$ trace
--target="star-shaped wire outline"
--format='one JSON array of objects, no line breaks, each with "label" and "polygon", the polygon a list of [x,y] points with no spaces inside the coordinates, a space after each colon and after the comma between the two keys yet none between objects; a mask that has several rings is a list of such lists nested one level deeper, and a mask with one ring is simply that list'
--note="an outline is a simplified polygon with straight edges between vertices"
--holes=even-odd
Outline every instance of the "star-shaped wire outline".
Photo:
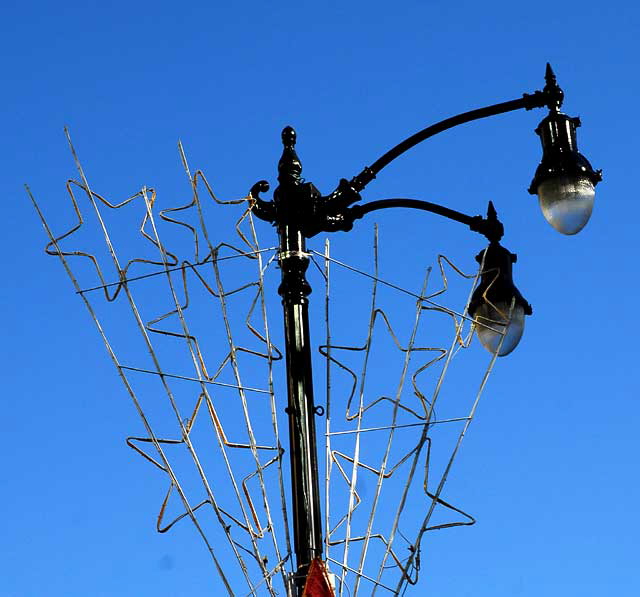
[{"label": "star-shaped wire outline", "polygon": [[[331,546],[348,542],[368,541],[372,539],[381,541],[386,547],[385,562],[387,556],[391,556],[395,566],[400,570],[401,576],[411,584],[415,584],[420,566],[420,542],[407,542],[411,555],[404,559],[406,567],[392,547],[394,536],[389,541],[382,533],[370,533],[339,539],[331,539],[341,526],[350,524],[351,516],[362,501],[356,487],[339,460],[351,462],[353,467],[367,470],[382,479],[388,479],[415,454],[416,460],[424,442],[428,445],[424,466],[425,473],[424,493],[431,502],[464,516],[466,520],[446,522],[441,524],[428,526],[426,531],[472,524],[476,521],[469,515],[428,490],[428,477],[432,439],[425,435],[433,414],[433,406],[420,388],[418,377],[435,364],[445,358],[450,351],[468,347],[471,340],[472,331],[465,340],[462,334],[462,328],[468,317],[465,310],[461,314],[435,303],[433,299],[445,293],[449,286],[445,268],[445,263],[465,279],[477,278],[477,274],[466,275],[444,256],[438,255],[438,264],[443,287],[425,296],[421,296],[418,303],[420,310],[444,313],[452,318],[454,326],[454,344],[451,349],[427,347],[402,346],[385,312],[373,303],[369,336],[360,346],[326,345],[320,347],[321,354],[351,377],[351,387],[346,400],[344,419],[349,422],[362,419],[370,409],[383,402],[391,403],[418,419],[425,422],[423,437],[411,450],[398,459],[396,463],[384,471],[362,461],[355,462],[355,458],[336,450],[330,450],[331,463],[336,466],[349,491],[355,497],[349,509],[328,531],[328,541]],[[399,395],[396,399],[387,396],[379,396],[352,412],[352,405],[358,385],[358,376],[355,371],[333,355],[333,350],[343,350],[364,353],[370,349],[376,325],[380,319],[398,350],[407,356],[413,352],[437,352],[436,356],[419,366],[410,376],[414,394],[418,399],[422,408],[422,414],[402,403]],[[412,477],[408,483],[414,482]],[[403,537],[402,531],[397,532]]]}]

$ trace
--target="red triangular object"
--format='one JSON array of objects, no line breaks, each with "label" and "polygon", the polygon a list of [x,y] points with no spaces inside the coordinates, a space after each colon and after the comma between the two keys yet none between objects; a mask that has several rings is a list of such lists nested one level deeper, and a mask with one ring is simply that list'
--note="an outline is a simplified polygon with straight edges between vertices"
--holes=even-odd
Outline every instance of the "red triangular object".
[{"label": "red triangular object", "polygon": [[327,571],[324,563],[320,558],[316,558],[311,562],[308,573],[303,593],[303,597],[336,597],[330,583]]}]

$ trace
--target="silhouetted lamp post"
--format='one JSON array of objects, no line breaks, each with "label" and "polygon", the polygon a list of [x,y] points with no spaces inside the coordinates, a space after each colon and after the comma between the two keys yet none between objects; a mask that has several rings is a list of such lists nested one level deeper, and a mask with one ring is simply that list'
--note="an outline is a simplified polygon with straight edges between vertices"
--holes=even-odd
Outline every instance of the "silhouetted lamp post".
[{"label": "silhouetted lamp post", "polygon": [[523,333],[525,316],[532,313],[531,307],[516,288],[512,279],[512,265],[517,257],[499,244],[504,230],[491,203],[486,216],[469,216],[445,207],[416,199],[387,199],[360,204],[362,190],[389,163],[415,145],[441,132],[467,122],[515,110],[548,107],[549,113],[536,130],[542,141],[543,157],[528,192],[538,195],[543,215],[555,229],[565,234],[575,234],[585,226],[592,212],[595,186],[602,177],[577,150],[576,128],[581,122],[560,112],[564,96],[548,63],[544,89],[517,99],[456,115],[426,128],[399,143],[351,180],[343,179],[331,194],[323,196],[313,184],[301,178],[302,166],[295,150],[296,132],[289,126],[282,131],[283,153],[278,165],[278,185],[270,202],[260,198],[259,193],[269,191],[269,184],[265,181],[257,182],[251,189],[254,215],[277,226],[280,242],[278,258],[281,271],[281,283],[278,290],[283,302],[287,375],[290,454],[295,556],[294,590],[301,596],[311,561],[322,556],[322,532],[314,415],[317,411],[313,397],[311,354],[308,315],[308,295],[312,292],[304,274],[310,262],[304,241],[322,232],[349,231],[356,220],[373,211],[397,207],[423,210],[466,224],[472,230],[485,236],[490,244],[476,258],[484,267],[469,306],[469,313],[474,319],[479,340],[486,349],[501,356],[508,354],[516,347]]}]

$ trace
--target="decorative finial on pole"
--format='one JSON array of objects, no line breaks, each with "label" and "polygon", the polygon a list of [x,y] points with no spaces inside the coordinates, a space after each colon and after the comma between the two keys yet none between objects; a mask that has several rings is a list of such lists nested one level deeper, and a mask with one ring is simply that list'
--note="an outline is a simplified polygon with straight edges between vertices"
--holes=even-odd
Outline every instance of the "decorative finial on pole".
[{"label": "decorative finial on pole", "polygon": [[555,74],[550,64],[547,61],[545,75],[545,85],[543,92],[547,97],[547,106],[552,111],[559,112],[563,102],[564,94],[557,82]]},{"label": "decorative finial on pole", "polygon": [[283,145],[288,148],[293,148],[296,143],[296,133],[292,126],[286,126],[283,130],[281,136]]},{"label": "decorative finial on pole", "polygon": [[487,214],[487,219],[490,220],[497,221],[497,212],[491,199],[488,203]]},{"label": "decorative finial on pole", "polygon": [[556,82],[556,77],[554,72],[549,62],[547,62],[546,65],[545,80],[547,84],[555,84]]},{"label": "decorative finial on pole", "polygon": [[283,145],[283,152],[278,165],[278,180],[281,185],[296,185],[302,182],[300,175],[302,170],[302,166],[299,158],[295,150],[296,138],[296,132],[290,125],[283,129],[281,136]]},{"label": "decorative finial on pole", "polygon": [[481,232],[491,243],[499,243],[504,234],[504,228],[502,224],[498,219],[497,212],[492,201],[488,201],[487,214],[486,218],[480,221],[481,227],[471,227],[471,229]]}]

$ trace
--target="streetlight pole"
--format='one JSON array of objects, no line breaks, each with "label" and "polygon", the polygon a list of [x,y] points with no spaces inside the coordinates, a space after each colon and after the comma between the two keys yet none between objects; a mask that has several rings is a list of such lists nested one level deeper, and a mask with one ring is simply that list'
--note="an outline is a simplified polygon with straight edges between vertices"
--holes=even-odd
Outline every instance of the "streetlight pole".
[{"label": "streetlight pole", "polygon": [[300,179],[301,165],[294,148],[296,139],[295,131],[290,127],[286,127],[282,134],[284,149],[279,165],[279,185],[274,194],[274,205],[278,215],[277,222],[280,245],[278,259],[281,270],[281,283],[278,289],[283,305],[287,372],[289,437],[293,510],[294,542],[297,566],[294,582],[301,594],[310,563],[322,555],[322,536],[315,425],[314,416],[316,411],[313,396],[311,349],[309,333],[308,299],[311,289],[305,275],[309,263],[300,216],[312,190]]},{"label": "streetlight pole", "polygon": [[[312,561],[322,558],[322,529],[314,416],[322,413],[322,407],[314,406],[308,310],[308,296],[312,291],[305,274],[309,264],[305,240],[321,232],[350,231],[355,220],[373,211],[395,207],[421,209],[467,225],[470,229],[485,236],[490,244],[476,259],[485,264],[482,278],[473,295],[469,311],[483,331],[480,340],[488,350],[501,356],[511,351],[519,341],[524,325],[524,315],[531,315],[531,308],[513,284],[510,268],[517,257],[499,244],[504,230],[491,203],[486,217],[466,215],[446,207],[416,199],[386,199],[355,206],[361,199],[360,193],[386,165],[419,143],[439,133],[464,123],[515,110],[548,107],[550,112],[537,130],[543,144],[543,158],[529,191],[538,194],[544,215],[555,228],[566,234],[577,233],[590,217],[593,201],[593,189],[602,177],[577,150],[575,128],[580,122],[559,112],[564,96],[548,63],[544,89],[516,99],[459,114],[432,125],[403,140],[351,180],[343,179],[331,194],[323,196],[314,185],[301,179],[302,165],[295,150],[296,132],[289,126],[282,131],[283,153],[278,165],[278,185],[271,201],[264,200],[258,195],[269,190],[267,181],[257,182],[250,191],[255,216],[276,225],[279,237],[278,259],[281,270],[281,283],[278,290],[283,303],[287,376],[289,435],[294,542],[296,561],[293,578],[295,594],[302,596]],[[557,221],[567,214],[573,219],[567,227]]]}]

